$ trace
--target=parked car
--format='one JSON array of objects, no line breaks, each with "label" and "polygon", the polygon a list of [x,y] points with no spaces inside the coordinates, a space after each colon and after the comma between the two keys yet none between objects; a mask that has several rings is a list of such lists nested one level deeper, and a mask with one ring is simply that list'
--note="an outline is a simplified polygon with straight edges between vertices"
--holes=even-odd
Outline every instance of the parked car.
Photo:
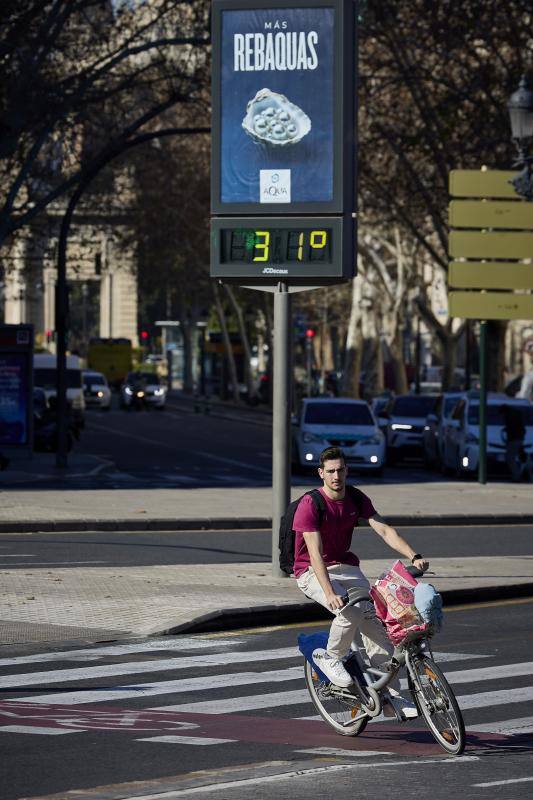
[{"label": "parked car", "polygon": [[385,429],[387,453],[387,463],[394,464],[408,455],[421,457],[423,453],[423,432],[428,414],[433,411],[437,395],[408,395],[396,396],[390,400],[388,405],[381,412],[380,424],[381,430]]},{"label": "parked car", "polygon": [[457,392],[448,392],[442,394],[437,397],[434,408],[427,416],[423,431],[423,453],[424,463],[428,466],[436,468],[440,467],[442,459],[442,450],[444,438],[444,430],[458,401],[465,393]]},{"label": "parked car", "polygon": [[106,377],[100,372],[85,370],[82,374],[84,389],[84,394],[85,402],[87,407],[93,406],[107,410],[111,408],[111,392]]},{"label": "parked car", "polygon": [[[74,424],[81,428],[85,426],[85,401],[83,389],[82,374],[79,356],[67,355],[66,360],[66,378],[67,388],[66,393]],[[57,381],[57,359],[55,355],[48,353],[36,353],[33,358],[34,376],[34,386],[41,388],[45,391],[47,402],[56,397]]]},{"label": "parked car", "polygon": [[[462,476],[474,473],[478,469],[479,457],[479,395],[475,393],[469,393],[459,399],[445,428],[442,461],[443,471]],[[503,405],[523,408],[524,421],[526,428],[524,447],[526,457],[533,460],[533,405],[526,399],[510,398],[504,394],[488,394],[487,401],[487,468],[504,467],[506,454],[506,440]]]},{"label": "parked car", "polygon": [[161,409],[165,408],[166,398],[166,388],[161,383],[157,374],[139,371],[129,372],[121,388],[120,403],[122,408],[142,408],[153,407]]},{"label": "parked car", "polygon": [[[46,392],[40,388],[34,388],[33,393],[33,450],[41,452],[53,452],[57,451],[58,440],[57,407],[55,395],[47,399]],[[67,439],[66,443],[68,453],[72,449],[74,440],[78,440],[80,436],[79,429],[74,422],[70,402],[67,400]]]},{"label": "parked car", "polygon": [[377,425],[376,419],[365,401],[348,398],[303,398],[298,415],[294,420],[292,431],[292,455],[293,467],[318,467],[320,453],[329,446],[337,446],[343,449],[348,465],[362,471],[381,475],[385,460],[385,440]]}]

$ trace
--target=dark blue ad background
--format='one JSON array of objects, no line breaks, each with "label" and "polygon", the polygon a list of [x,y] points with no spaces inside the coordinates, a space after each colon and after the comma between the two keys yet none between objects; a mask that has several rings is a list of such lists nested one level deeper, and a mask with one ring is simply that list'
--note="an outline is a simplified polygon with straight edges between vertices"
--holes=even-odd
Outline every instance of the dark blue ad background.
[{"label": "dark blue ad background", "polygon": [[0,445],[22,445],[28,443],[27,414],[28,390],[28,354],[7,354],[0,354]]},{"label": "dark blue ad background", "polygon": [[[334,8],[298,8],[237,11],[222,11],[221,117],[221,203],[259,203],[259,173],[261,169],[291,169],[291,203],[332,201],[333,195],[334,130],[333,125],[334,61]],[[245,71],[234,71],[234,34],[278,32],[280,30],[290,32],[318,32],[317,48],[318,64],[317,69]],[[285,95],[287,99],[304,111],[311,120],[312,129],[300,142],[282,147],[255,143],[242,126],[249,101],[263,88]],[[276,21],[289,23],[286,28],[274,28]],[[261,203],[261,209],[268,208],[270,204]],[[270,29],[265,28],[265,23],[273,23]]]}]

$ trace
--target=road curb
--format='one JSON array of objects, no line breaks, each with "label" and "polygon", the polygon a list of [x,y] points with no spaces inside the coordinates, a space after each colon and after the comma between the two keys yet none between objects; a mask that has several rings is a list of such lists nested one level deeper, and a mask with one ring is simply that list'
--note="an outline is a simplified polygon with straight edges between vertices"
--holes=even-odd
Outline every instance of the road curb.
[{"label": "road curb", "polygon": [[[200,633],[209,633],[242,628],[255,628],[296,623],[320,622],[331,620],[331,614],[317,603],[311,602],[293,604],[257,606],[253,608],[224,609],[200,616],[194,620],[172,627],[157,631],[150,632],[149,636],[174,635]],[[516,599],[533,596],[533,582],[529,583],[450,590],[442,590],[441,594],[444,608],[464,604],[488,602],[497,600]]]},{"label": "road curb", "polygon": [[[174,520],[153,518],[135,519],[97,519],[87,520],[77,519],[56,521],[34,520],[26,520],[0,521],[0,533],[68,532],[87,531],[97,532],[116,531],[179,531],[241,529],[271,529],[272,519],[264,517],[243,517],[211,518],[203,518]],[[533,524],[533,514],[477,514],[429,515],[419,516],[399,515],[387,517],[387,522],[398,527],[447,526],[494,525]]]}]

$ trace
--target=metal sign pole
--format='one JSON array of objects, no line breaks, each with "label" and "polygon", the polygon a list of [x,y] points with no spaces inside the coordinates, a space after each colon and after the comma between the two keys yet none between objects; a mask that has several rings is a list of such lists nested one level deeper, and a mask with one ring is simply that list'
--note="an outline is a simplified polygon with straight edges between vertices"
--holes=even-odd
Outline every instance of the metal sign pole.
[{"label": "metal sign pole", "polygon": [[290,435],[291,413],[291,345],[290,294],[286,283],[280,282],[274,294],[274,354],[273,377],[273,456],[272,469],[273,491],[272,520],[272,572],[275,577],[284,577],[276,557],[278,550],[279,525],[281,518],[290,502],[291,476]]},{"label": "metal sign pole", "polygon": [[487,428],[486,424],[487,398],[487,321],[480,321],[480,387],[479,410],[479,451],[478,480],[480,484],[487,484],[487,441],[486,436]]}]

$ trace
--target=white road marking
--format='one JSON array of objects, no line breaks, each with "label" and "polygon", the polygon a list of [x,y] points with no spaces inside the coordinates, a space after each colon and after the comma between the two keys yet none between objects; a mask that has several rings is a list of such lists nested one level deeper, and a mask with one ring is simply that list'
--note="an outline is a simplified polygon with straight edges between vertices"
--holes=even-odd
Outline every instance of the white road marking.
[{"label": "white road marking", "polygon": [[224,647],[239,645],[245,643],[245,639],[231,638],[202,639],[188,638],[175,638],[167,637],[140,642],[118,645],[76,649],[72,650],[39,653],[26,656],[22,656],[0,659],[0,666],[5,666],[30,663],[69,660],[85,660],[86,656],[90,660],[98,659],[108,656],[126,655],[132,653],[140,653],[154,651],[169,651],[173,650],[184,651],[202,649],[213,649],[219,646]]},{"label": "white road marking", "polygon": [[0,558],[34,558],[38,556],[35,554],[0,554]]},{"label": "white road marking", "polygon": [[216,680],[216,688],[267,683],[283,682],[293,680],[303,680],[303,672],[300,666],[287,669],[261,672],[253,672],[231,673],[216,676],[215,682],[212,675],[204,677],[186,679],[155,682],[144,684],[120,686],[110,690],[86,689],[81,691],[63,692],[24,697],[27,702],[38,704],[57,703],[63,705],[91,704],[116,700],[154,696],[171,693],[179,693],[212,690]]},{"label": "white road marking", "polygon": [[350,750],[338,748],[320,747],[318,748],[302,749],[294,751],[298,753],[329,756],[352,757],[357,758],[364,757],[392,755],[394,752],[366,750]]},{"label": "white road marking", "polygon": [[227,653],[156,660],[149,662],[144,661],[110,665],[86,667],[73,669],[54,670],[5,676],[0,684],[0,688],[8,687],[13,688],[21,686],[44,685],[56,683],[121,675],[145,673],[158,671],[192,669],[236,663],[277,660],[281,660],[302,657],[296,646],[278,649],[271,650],[232,652]]},{"label": "white road marking", "polygon": [[228,743],[232,743],[238,740],[226,739],[222,739],[203,737],[181,736],[175,736],[170,735],[164,736],[142,738],[135,740],[137,741],[178,744],[199,745],[218,745]]},{"label": "white road marking", "polygon": [[474,725],[468,725],[468,732],[484,732],[511,735],[524,734],[533,733],[533,716],[519,718],[509,719],[503,721],[487,723],[482,723]]},{"label": "white road marking", "polygon": [[[115,562],[109,561],[101,561],[87,560],[85,561],[56,561],[36,562],[32,562],[31,567],[42,566],[59,566],[59,567],[71,565],[83,565],[96,564],[105,565],[107,564],[113,566]],[[28,566],[28,562],[21,562],[20,564],[16,563],[10,563],[9,567],[18,566]]]},{"label": "white road marking", "polygon": [[12,725],[8,726],[0,726],[0,732],[29,734],[52,735],[58,735],[85,732],[81,729],[73,730],[67,730],[49,727],[41,727],[18,725]]},{"label": "white road marking", "polygon": [[[376,769],[376,762],[364,764],[338,764],[284,772],[273,775],[252,777],[252,778],[205,785],[192,788],[172,790],[168,792],[160,792],[148,795],[123,797],[123,800],[172,800],[187,795],[223,791],[246,786],[284,781],[332,772],[339,772],[369,768]],[[379,763],[379,767],[391,766],[400,768],[411,765],[428,764],[436,763],[448,766],[465,764],[480,760],[478,756],[460,756],[446,761],[442,759],[417,759],[410,761],[392,761]]]},{"label": "white road marking", "polygon": [[216,714],[227,714],[259,709],[301,704],[308,704],[312,702],[307,689],[283,692],[259,694],[208,701],[162,706],[158,706],[151,710]]},{"label": "white road marking", "polygon": [[[310,697],[307,690],[301,690],[239,697],[193,703],[164,706],[158,706],[157,710],[222,714],[263,708],[310,703]],[[519,688],[478,693],[456,697],[461,710],[512,703],[523,703],[533,700],[533,686]]]},{"label": "white road marking", "polygon": [[533,777],[524,777],[522,778],[510,779],[498,781],[481,783],[476,784],[472,784],[473,787],[479,787],[483,788],[503,785],[520,783],[525,782],[529,782],[533,781]]}]

